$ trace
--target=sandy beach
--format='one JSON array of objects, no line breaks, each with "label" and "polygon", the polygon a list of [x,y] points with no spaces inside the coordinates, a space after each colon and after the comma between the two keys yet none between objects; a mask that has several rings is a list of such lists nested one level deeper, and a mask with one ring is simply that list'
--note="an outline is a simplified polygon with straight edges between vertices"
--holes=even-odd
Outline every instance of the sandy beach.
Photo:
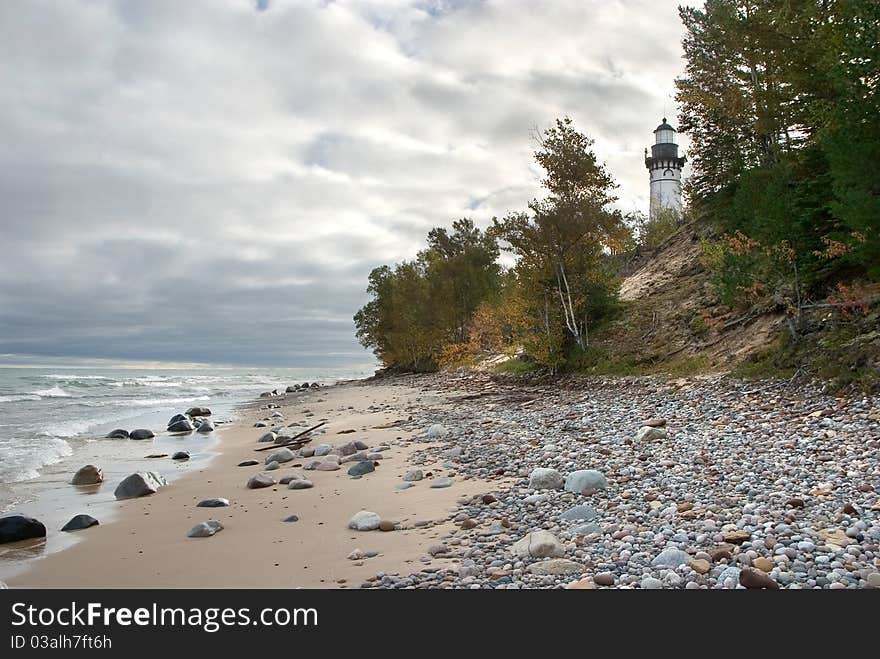
[{"label": "sandy beach", "polygon": [[[148,587],[193,587],[346,588],[380,572],[403,573],[420,569],[419,559],[448,526],[448,516],[458,497],[482,491],[479,480],[465,480],[443,489],[431,489],[425,480],[404,491],[394,489],[408,467],[408,458],[418,445],[410,441],[414,433],[392,425],[417,405],[423,394],[411,387],[352,383],[260,400],[242,407],[240,421],[218,431],[217,456],[151,496],[117,502],[113,521],[77,533],[77,544],[33,561],[26,571],[7,580],[10,587]],[[282,484],[263,489],[246,489],[248,478],[262,471],[262,466],[238,467],[239,462],[254,459],[263,461],[268,452],[255,452],[257,438],[268,429],[253,427],[259,419],[279,423],[269,415],[279,410],[284,416],[284,423],[302,422],[310,426],[326,419],[326,425],[315,434],[311,446],[324,442],[336,445],[359,439],[372,447],[389,446],[375,471],[355,480],[347,474],[348,463],[337,471],[302,471],[303,458],[268,473],[277,479],[296,471],[315,483],[312,489],[290,490]],[[397,523],[398,531],[357,532],[346,527],[351,516],[363,509],[376,512],[383,518]],[[210,519],[221,520],[224,530],[209,538],[188,538],[187,533],[195,524]],[[198,508],[195,503],[211,497],[229,498],[231,506],[223,508]],[[355,549],[379,554],[359,562],[345,558]],[[448,472],[439,464],[421,467],[441,477]],[[283,522],[289,515],[298,515],[299,522]],[[116,482],[105,482],[99,487],[114,488]],[[264,409],[267,403],[278,404],[278,409]]]}]

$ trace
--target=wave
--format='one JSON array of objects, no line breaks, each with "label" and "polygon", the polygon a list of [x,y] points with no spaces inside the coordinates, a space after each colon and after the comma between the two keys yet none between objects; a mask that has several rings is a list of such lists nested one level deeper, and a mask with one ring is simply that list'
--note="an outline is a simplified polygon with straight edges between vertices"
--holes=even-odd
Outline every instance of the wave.
[{"label": "wave", "polygon": [[79,380],[109,380],[114,379],[105,376],[89,375],[78,375],[56,374],[49,374],[41,376],[47,379],[76,381]]},{"label": "wave", "polygon": [[36,401],[41,400],[41,396],[34,394],[21,394],[17,395],[0,396],[0,403],[9,402]]},{"label": "wave", "polygon": [[7,483],[29,480],[39,476],[39,468],[56,463],[73,454],[73,448],[62,438],[41,438],[25,442],[17,442],[13,445],[8,442],[0,442],[0,450],[4,455],[4,459],[0,465],[0,482]]},{"label": "wave", "polygon": [[33,391],[31,394],[44,398],[65,398],[73,396],[59,386],[56,386],[49,389]]}]

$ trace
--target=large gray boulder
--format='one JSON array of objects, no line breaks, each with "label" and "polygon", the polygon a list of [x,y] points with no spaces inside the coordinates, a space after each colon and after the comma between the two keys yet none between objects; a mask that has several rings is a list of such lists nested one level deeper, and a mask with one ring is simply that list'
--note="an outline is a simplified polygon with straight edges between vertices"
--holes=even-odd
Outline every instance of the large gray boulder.
[{"label": "large gray boulder", "polygon": [[208,520],[208,521],[197,524],[187,533],[188,537],[210,537],[212,536],[224,528],[221,522],[214,520]]},{"label": "large gray boulder", "polygon": [[348,524],[348,528],[360,531],[370,531],[379,528],[381,520],[380,516],[374,512],[362,510],[355,514],[350,520]]},{"label": "large gray boulder", "polygon": [[648,441],[652,441],[667,438],[667,432],[662,428],[650,426],[642,426],[638,431],[635,438],[637,442]]},{"label": "large gray boulder", "polygon": [[529,489],[559,489],[563,487],[564,481],[563,477],[556,469],[548,468],[535,468],[531,473],[529,477]]},{"label": "large gray boulder", "polygon": [[98,484],[103,482],[103,473],[101,469],[93,465],[85,465],[79,469],[73,477],[71,483],[78,486],[91,485]]},{"label": "large gray boulder", "polygon": [[375,471],[375,468],[372,462],[368,461],[361,461],[354,465],[348,469],[348,474],[353,477],[357,476],[361,476]]},{"label": "large gray boulder", "polygon": [[128,431],[124,429],[115,429],[108,434],[104,437],[111,439],[128,439],[130,435]]},{"label": "large gray boulder", "polygon": [[258,439],[258,443],[271,443],[275,441],[277,436],[275,432],[269,431],[264,434]]},{"label": "large gray boulder", "polygon": [[167,481],[160,474],[151,471],[149,472],[138,472],[130,475],[121,481],[114,492],[116,499],[122,499],[132,498],[150,495],[156,492],[162,487],[167,485]]},{"label": "large gray boulder", "polygon": [[580,470],[569,473],[566,477],[564,489],[569,492],[580,494],[588,490],[602,490],[607,488],[608,484],[606,478],[602,472],[595,470]]},{"label": "large gray boulder", "polygon": [[259,489],[274,486],[276,480],[267,474],[260,473],[250,478],[247,483],[247,489]]},{"label": "large gray boulder", "polygon": [[44,525],[36,519],[22,515],[11,515],[4,517],[0,517],[0,544],[7,543],[36,538],[41,538],[46,536],[46,529]]},{"label": "large gray boulder", "polygon": [[211,421],[206,419],[199,426],[197,430],[200,433],[209,433],[214,431],[215,429],[214,425]]},{"label": "large gray boulder", "polygon": [[205,407],[193,407],[188,409],[186,413],[189,416],[197,416],[202,417],[211,416],[212,413],[210,409]]},{"label": "large gray boulder", "polygon": [[167,427],[167,431],[173,433],[177,433],[190,432],[195,429],[192,423],[189,419],[182,419],[175,422]]},{"label": "large gray boulder", "polygon": [[511,552],[515,557],[525,558],[529,557],[538,558],[554,557],[556,558],[565,556],[565,549],[561,542],[551,533],[545,530],[538,530],[529,533],[511,546]]},{"label": "large gray boulder", "polygon": [[155,435],[151,430],[147,429],[135,429],[129,433],[129,438],[133,440],[144,440],[153,438]]},{"label": "large gray boulder", "polygon": [[282,448],[272,452],[266,457],[265,461],[266,465],[272,462],[283,463],[292,461],[296,458],[296,454],[291,450],[287,448]]},{"label": "large gray boulder", "polygon": [[67,532],[85,529],[99,524],[98,520],[86,514],[80,514],[75,516],[62,527],[61,531]]}]

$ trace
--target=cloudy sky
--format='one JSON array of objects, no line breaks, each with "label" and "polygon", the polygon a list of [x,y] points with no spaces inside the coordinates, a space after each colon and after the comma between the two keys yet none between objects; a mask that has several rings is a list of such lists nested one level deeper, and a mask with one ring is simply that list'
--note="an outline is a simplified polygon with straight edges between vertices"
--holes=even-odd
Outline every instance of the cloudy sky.
[{"label": "cloudy sky", "polygon": [[596,151],[620,183],[620,208],[647,210],[648,184],[641,158],[664,109],[673,118],[673,79],[682,69],[677,2],[658,0],[3,0],[0,11],[0,363],[20,355],[284,366],[339,365],[371,359],[355,342],[352,314],[366,301],[365,282],[372,267],[414,256],[429,229],[469,215],[481,226],[539,194],[531,134],[566,113],[596,141]]}]

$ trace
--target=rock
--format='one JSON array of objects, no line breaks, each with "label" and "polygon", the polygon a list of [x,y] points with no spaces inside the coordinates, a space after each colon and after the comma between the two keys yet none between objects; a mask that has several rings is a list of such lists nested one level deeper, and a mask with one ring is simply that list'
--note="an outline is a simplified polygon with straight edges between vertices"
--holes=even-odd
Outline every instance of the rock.
[{"label": "rock", "polygon": [[652,567],[665,567],[676,568],[682,565],[688,564],[691,558],[687,553],[679,549],[672,547],[668,547],[655,557],[651,562]]},{"label": "rock", "polygon": [[192,407],[187,410],[186,414],[191,417],[193,416],[204,417],[210,416],[213,414],[209,408],[201,407]]},{"label": "rock", "polygon": [[313,483],[309,480],[303,479],[298,479],[296,480],[291,480],[288,485],[288,489],[294,490],[305,489],[309,489],[313,487]]},{"label": "rock", "polygon": [[62,527],[61,531],[67,532],[85,529],[99,524],[98,520],[86,514],[78,514],[72,518]]},{"label": "rock", "polygon": [[448,553],[448,547],[444,544],[438,544],[432,546],[428,548],[427,553],[434,557]]},{"label": "rock", "polygon": [[563,544],[549,531],[541,530],[531,532],[513,544],[510,550],[513,555],[521,558],[532,557],[536,558],[555,557],[562,557],[566,554]]},{"label": "rock", "polygon": [[260,462],[256,460],[246,460],[241,462],[236,466],[241,467],[255,466],[260,464]]},{"label": "rock", "polygon": [[340,465],[334,461],[322,461],[316,466],[316,470],[321,471],[335,471],[340,469]]},{"label": "rock", "polygon": [[559,519],[563,521],[579,521],[590,522],[595,520],[596,516],[596,510],[592,506],[586,505],[577,505],[567,510],[560,514]]},{"label": "rock", "polygon": [[133,498],[150,495],[156,492],[162,487],[167,485],[167,481],[160,474],[151,471],[133,473],[121,481],[114,491],[116,499],[122,499]]},{"label": "rock", "polygon": [[640,584],[641,589],[663,589],[663,583],[658,579],[651,577],[645,577]]},{"label": "rock", "polygon": [[132,440],[143,440],[150,439],[155,437],[154,433],[148,429],[136,429],[130,432],[129,437]]},{"label": "rock", "polygon": [[778,584],[771,578],[763,572],[749,568],[742,568],[739,575],[739,580],[740,584],[749,589],[760,589],[762,588],[775,589],[779,588]]},{"label": "rock", "polygon": [[832,545],[840,547],[845,547],[857,541],[847,536],[845,532],[839,529],[824,529],[817,532],[817,536],[821,538],[826,544]]},{"label": "rock", "polygon": [[190,417],[184,414],[176,414],[165,424],[169,427],[181,421],[190,421]]},{"label": "rock", "polygon": [[394,489],[400,490],[404,490],[409,489],[409,488],[414,486],[413,483],[409,482],[403,482],[396,485]]},{"label": "rock", "polygon": [[353,442],[356,449],[357,450],[367,450],[369,447],[366,443],[360,440],[357,440]]},{"label": "rock", "polygon": [[328,444],[320,444],[314,448],[314,453],[312,454],[316,457],[319,457],[327,455],[332,451],[332,447]]},{"label": "rock", "polygon": [[434,488],[436,489],[449,487],[453,484],[453,480],[447,477],[433,480],[430,484],[430,488]]},{"label": "rock", "polygon": [[454,447],[443,451],[441,454],[443,457],[452,458],[456,458],[460,457],[464,454],[464,450],[460,447]]},{"label": "rock", "polygon": [[426,433],[426,437],[430,439],[439,439],[444,437],[448,434],[446,429],[443,425],[439,424],[433,424],[427,429]]},{"label": "rock", "polygon": [[358,450],[354,442],[350,442],[336,447],[335,451],[341,456],[349,456],[355,454]]},{"label": "rock", "polygon": [[304,447],[299,450],[300,457],[310,457],[314,456],[314,451],[315,451],[314,447]]},{"label": "rock", "polygon": [[124,429],[115,429],[107,434],[104,438],[115,439],[128,439],[130,435],[128,431]]},{"label": "rock", "polygon": [[103,473],[101,469],[93,465],[85,465],[76,472],[71,482],[74,485],[82,486],[83,485],[93,485],[103,482]]},{"label": "rock", "polygon": [[302,476],[298,474],[289,474],[279,479],[278,483],[281,485],[288,485],[291,481],[296,480],[301,480]]},{"label": "rock", "polygon": [[716,563],[721,561],[725,559],[729,561],[733,558],[730,549],[727,547],[718,547],[709,551],[710,557],[712,561]]},{"label": "rock", "polygon": [[211,537],[224,528],[221,522],[214,520],[208,520],[208,521],[197,524],[189,531],[187,535],[192,538],[201,537]]},{"label": "rock", "polygon": [[219,507],[226,507],[230,505],[229,500],[224,498],[211,498],[200,501],[197,505],[197,507],[206,507],[210,508]]},{"label": "rock", "polygon": [[615,582],[614,576],[608,572],[606,572],[597,574],[593,577],[594,583],[601,586],[613,586]]},{"label": "rock", "polygon": [[0,544],[20,541],[35,538],[41,538],[46,536],[46,529],[44,525],[36,519],[26,516],[17,514],[4,517],[0,517]]},{"label": "rock", "polygon": [[636,434],[635,441],[640,442],[659,440],[668,438],[665,429],[649,426],[642,426]]},{"label": "rock", "polygon": [[197,432],[202,433],[209,433],[215,430],[214,424],[209,420],[204,420],[198,427]]},{"label": "rock", "polygon": [[264,473],[260,473],[250,478],[246,485],[248,489],[259,489],[274,486],[275,482],[274,478]]},{"label": "rock", "polygon": [[283,522],[287,523],[291,523],[299,521],[299,517],[296,515],[290,515],[283,520]]},{"label": "rock", "polygon": [[579,535],[583,536],[601,533],[602,529],[598,524],[591,522],[590,523],[577,525],[570,530],[571,533],[575,535]]},{"label": "rock", "polygon": [[355,514],[350,520],[348,524],[348,528],[360,531],[369,531],[378,529],[381,521],[379,515],[373,512],[362,510]]},{"label": "rock", "polygon": [[798,498],[792,498],[787,501],[785,505],[790,508],[803,508],[805,505],[805,500]]},{"label": "rock", "polygon": [[653,417],[642,423],[642,427],[648,427],[661,428],[666,426],[667,422],[665,418],[659,417]]},{"label": "rock", "polygon": [[387,532],[393,531],[396,529],[396,525],[393,521],[387,520],[381,520],[378,527],[380,531]]},{"label": "rock", "polygon": [[155,459],[168,457],[168,453],[159,453],[157,454],[150,454],[145,456],[145,459]]},{"label": "rock", "polygon": [[571,583],[566,586],[566,589],[596,589],[591,578],[587,577]]},{"label": "rock", "polygon": [[419,481],[424,478],[422,470],[410,470],[403,476],[402,480],[408,482],[415,481]]},{"label": "rock", "polygon": [[296,458],[296,454],[288,448],[282,448],[272,452],[265,458],[265,463],[276,462],[280,464],[292,461]]},{"label": "rock", "polygon": [[190,454],[185,451],[177,451],[172,456],[172,460],[186,460],[190,459]]},{"label": "rock", "polygon": [[534,468],[529,476],[529,489],[562,489],[564,482],[563,476],[555,469],[548,468]]},{"label": "rock", "polygon": [[751,538],[751,533],[744,530],[736,530],[723,535],[724,542],[732,544],[740,544]]},{"label": "rock", "polygon": [[693,559],[688,562],[689,567],[699,574],[706,574],[711,570],[711,565],[709,561],[704,559]]},{"label": "rock", "polygon": [[350,476],[361,476],[375,471],[373,463],[366,461],[357,463],[347,470]]},{"label": "rock", "polygon": [[280,464],[276,461],[271,461],[273,462],[270,462],[264,467],[265,471],[271,471],[276,470],[280,468]]},{"label": "rock", "polygon": [[183,419],[172,424],[167,427],[167,431],[173,433],[180,433],[191,432],[194,428],[192,423],[187,419]]},{"label": "rock", "polygon": [[531,564],[527,569],[532,574],[543,576],[550,575],[555,576],[573,574],[579,574],[583,572],[584,568],[583,564],[562,558],[555,558]]},{"label": "rock", "polygon": [[587,490],[603,490],[607,488],[608,484],[606,478],[602,472],[595,470],[579,470],[569,473],[566,477],[564,487],[565,490],[576,494],[581,494]]},{"label": "rock", "polygon": [[880,589],[880,572],[873,572],[868,575],[866,580],[867,584],[870,588]]},{"label": "rock", "polygon": [[763,557],[759,557],[752,561],[752,566],[766,573],[768,573],[773,569],[774,565],[773,561],[767,558]]},{"label": "rock", "polygon": [[259,443],[274,443],[277,437],[276,433],[272,431],[269,431],[260,436],[260,438],[256,441]]},{"label": "rock", "polygon": [[347,555],[347,560],[362,560],[367,557],[364,552],[359,548],[354,550]]}]

